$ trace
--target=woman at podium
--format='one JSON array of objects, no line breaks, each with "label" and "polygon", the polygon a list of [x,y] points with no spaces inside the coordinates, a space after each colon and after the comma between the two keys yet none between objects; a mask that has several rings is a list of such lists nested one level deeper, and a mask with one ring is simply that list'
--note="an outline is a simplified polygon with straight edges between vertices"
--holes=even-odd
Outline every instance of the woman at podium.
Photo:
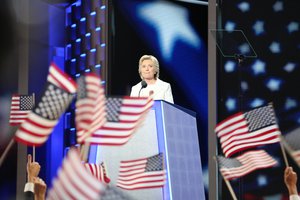
[{"label": "woman at podium", "polygon": [[174,103],[173,98],[172,92],[170,84],[159,79],[159,63],[157,59],[153,56],[151,55],[144,55],[140,58],[139,62],[139,66],[138,70],[141,80],[142,81],[132,87],[131,90],[130,96],[133,97],[148,97],[149,95],[153,95],[153,99],[156,100],[164,100],[171,103]]}]

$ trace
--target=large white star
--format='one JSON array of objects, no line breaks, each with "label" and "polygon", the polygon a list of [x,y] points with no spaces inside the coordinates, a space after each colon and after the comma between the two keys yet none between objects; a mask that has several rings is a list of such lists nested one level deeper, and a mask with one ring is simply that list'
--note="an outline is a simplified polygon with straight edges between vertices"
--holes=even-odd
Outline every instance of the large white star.
[{"label": "large white star", "polygon": [[159,42],[161,48],[161,52],[163,56],[166,60],[170,60],[172,56],[173,49],[177,40],[180,40],[188,44],[197,48],[201,45],[201,42],[195,31],[191,25],[188,20],[188,11],[184,8],[180,6],[170,3],[163,1],[152,3],[146,3],[139,7],[137,10],[138,13],[143,20],[156,28],[158,34]]}]

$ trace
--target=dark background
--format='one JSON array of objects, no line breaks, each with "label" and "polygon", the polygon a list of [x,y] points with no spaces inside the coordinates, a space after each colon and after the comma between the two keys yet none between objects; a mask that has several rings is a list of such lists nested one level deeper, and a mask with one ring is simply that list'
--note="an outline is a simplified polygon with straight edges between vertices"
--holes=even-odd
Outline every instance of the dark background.
[{"label": "dark background", "polygon": [[[273,103],[280,129],[283,135],[287,134],[293,130],[299,128],[300,104],[300,94],[298,90],[300,71],[300,39],[299,25],[300,21],[299,10],[300,5],[299,1],[277,1],[273,0],[261,1],[251,1],[247,2],[238,0],[230,1],[218,1],[222,15],[220,18],[219,29],[234,30],[242,30],[258,56],[255,58],[247,58],[239,67],[235,58],[226,58],[221,55],[218,49],[218,54],[219,58],[217,67],[218,71],[218,122],[239,111],[247,111],[258,106],[266,105],[270,102]],[[275,167],[263,170],[258,170],[237,180],[231,181],[238,198],[243,199],[261,199],[265,198],[276,199],[280,199],[287,198],[287,191],[283,181],[283,173],[285,166],[282,153],[279,144],[260,146],[275,158],[279,164]],[[299,175],[299,167],[295,163],[288,155],[289,163]],[[223,196],[229,198],[228,190],[224,183],[222,191]],[[225,70],[229,63],[235,63],[233,70]],[[272,51],[272,44],[278,44],[278,51]],[[295,25],[294,31],[289,31],[289,27],[293,22]],[[255,28],[260,22],[263,26],[259,29]],[[260,70],[254,70],[260,65]],[[278,83],[278,87],[274,84],[270,83]]]}]

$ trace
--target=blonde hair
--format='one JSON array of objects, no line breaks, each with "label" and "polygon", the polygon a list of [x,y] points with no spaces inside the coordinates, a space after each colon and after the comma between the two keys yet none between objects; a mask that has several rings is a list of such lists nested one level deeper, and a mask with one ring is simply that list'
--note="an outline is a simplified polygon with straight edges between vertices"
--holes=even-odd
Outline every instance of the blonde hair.
[{"label": "blonde hair", "polygon": [[141,75],[141,65],[144,60],[150,60],[154,63],[156,74],[155,72],[154,77],[155,79],[159,78],[159,63],[156,57],[155,57],[151,55],[143,55],[139,60],[139,66],[138,71],[142,80],[143,80],[143,77]]}]

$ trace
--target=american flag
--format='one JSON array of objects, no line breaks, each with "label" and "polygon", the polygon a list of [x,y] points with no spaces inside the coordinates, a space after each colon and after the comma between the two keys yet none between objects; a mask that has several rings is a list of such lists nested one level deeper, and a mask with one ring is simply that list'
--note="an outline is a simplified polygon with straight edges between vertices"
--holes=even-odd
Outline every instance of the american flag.
[{"label": "american flag", "polygon": [[254,151],[249,151],[235,158],[226,158],[222,156],[217,156],[218,163],[219,165],[219,169],[222,175],[226,180],[230,180],[232,179],[241,177],[255,170],[260,169],[272,167],[277,164],[277,161],[272,158],[268,153],[263,150],[252,150]]},{"label": "american flag", "polygon": [[11,126],[21,125],[20,124],[25,120],[32,109],[34,105],[34,96],[32,95],[24,95],[14,94],[12,97],[11,103],[10,118],[9,122]]},{"label": "american flag", "polygon": [[293,131],[287,134],[286,134],[282,137],[283,143],[289,153],[294,160],[300,168],[300,133],[298,129],[295,131]]},{"label": "american flag", "polygon": [[163,154],[162,153],[146,158],[125,161],[121,161],[120,164],[119,176],[117,182],[117,186],[123,189],[130,190],[149,188],[163,187],[165,183],[166,177],[166,170],[164,169],[163,158]]},{"label": "american flag", "polygon": [[105,191],[105,185],[101,183],[98,179],[89,172],[86,169],[82,164],[80,158],[79,152],[75,149],[71,149],[68,153],[63,162],[62,167],[58,171],[57,177],[53,180],[52,185],[53,186],[48,193],[47,199],[51,200],[72,199],[90,200],[91,199],[100,199],[101,193]]},{"label": "american flag", "polygon": [[107,121],[102,127],[97,130],[88,138],[84,141],[91,144],[106,145],[122,145],[129,141],[129,140],[136,129],[143,120],[153,104],[153,98],[126,97],[120,98],[113,97],[108,98],[106,103]]},{"label": "american flag", "polygon": [[43,144],[47,140],[53,129],[57,123],[60,117],[65,111],[74,97],[73,93],[76,92],[77,85],[67,74],[62,71],[53,63],[52,63],[49,69],[48,82],[46,85],[46,88],[40,100],[33,109],[28,115],[27,119],[23,122],[19,128],[16,133],[15,138],[18,142],[21,142],[27,145],[38,146]]},{"label": "american flag", "polygon": [[101,182],[109,184],[108,183],[110,182],[110,178],[107,175],[106,169],[104,164],[103,162],[99,164],[89,163],[85,163],[84,165],[87,170],[88,171],[94,176]]},{"label": "american flag", "polygon": [[220,139],[221,146],[224,154],[227,158],[240,151],[250,148],[262,145],[275,143],[280,141],[280,136],[281,134],[276,121],[275,113],[273,107],[269,103],[269,105],[254,109],[250,111],[244,113],[240,112],[228,118],[220,123],[216,126],[215,131]]},{"label": "american flag", "polygon": [[98,129],[106,122],[105,101],[105,97],[104,90],[101,84],[101,79],[96,74],[90,73],[80,77],[77,81],[78,88],[76,106],[76,119],[75,117],[76,122],[77,142],[80,143],[92,133]]},{"label": "american flag", "polygon": [[48,83],[41,99],[36,105],[33,109],[28,115],[27,119],[23,122],[17,131],[15,137],[16,141],[32,146],[38,146],[43,144],[47,140],[53,129],[57,123],[61,115],[69,105],[73,98],[73,94],[71,94],[61,89],[50,83]]}]

